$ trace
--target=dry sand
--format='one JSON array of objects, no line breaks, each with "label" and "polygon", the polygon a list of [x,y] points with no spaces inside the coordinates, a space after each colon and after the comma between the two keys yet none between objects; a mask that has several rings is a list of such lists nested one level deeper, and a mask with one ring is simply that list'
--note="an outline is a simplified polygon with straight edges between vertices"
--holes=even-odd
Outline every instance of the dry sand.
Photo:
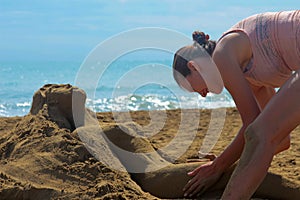
[{"label": "dry sand", "polygon": [[[38,110],[32,109],[30,114],[23,117],[16,117],[0,118],[0,199],[160,199],[143,190],[132,178],[130,174],[118,171],[101,163],[88,152],[80,139],[70,116],[66,113],[65,106],[69,101],[64,97],[58,101],[52,99],[59,94],[68,95],[75,90],[70,86],[64,86],[58,87],[49,86],[42,92],[37,92],[41,94],[38,101],[43,102]],[[261,189],[275,194],[270,199],[282,199],[281,196],[289,193],[300,194],[300,163],[300,127],[292,132],[290,149],[275,156],[269,171],[278,175],[273,177],[269,176],[268,185]],[[131,140],[135,150],[147,151],[148,145],[157,150],[169,144],[177,133],[183,110],[172,110],[170,111],[156,111],[157,116],[166,113],[167,117],[163,127],[157,134],[148,137],[147,141]],[[196,166],[199,164],[183,164],[198,157],[198,151],[210,123],[211,115],[211,110],[185,110],[192,114],[197,112],[201,115],[196,137],[186,152],[176,160],[177,171],[188,170],[183,166],[192,165]],[[228,145],[241,126],[241,121],[236,108],[227,108],[225,124],[220,137],[211,153],[218,155]],[[115,137],[115,142],[124,141],[124,133],[118,129],[112,113],[96,113],[99,123],[104,129],[107,136]],[[136,111],[129,114],[138,127],[144,127],[152,122],[148,111]],[[157,178],[151,179],[151,172],[146,183],[144,177],[133,175],[133,178],[143,185],[144,189],[148,187],[161,186],[155,182],[150,184],[153,180],[157,181]],[[163,169],[152,176],[167,177],[171,182],[173,178],[168,176],[168,169]],[[44,98],[47,92],[54,95]],[[287,199],[298,199],[294,196]],[[174,194],[181,189],[176,188]],[[216,198],[216,193],[211,197]],[[129,148],[126,144],[123,148]],[[65,108],[63,113],[61,107]],[[161,187],[156,189],[162,191]],[[190,123],[195,122],[191,119]],[[176,184],[172,182],[169,185]],[[209,160],[201,160],[205,162]]]}]

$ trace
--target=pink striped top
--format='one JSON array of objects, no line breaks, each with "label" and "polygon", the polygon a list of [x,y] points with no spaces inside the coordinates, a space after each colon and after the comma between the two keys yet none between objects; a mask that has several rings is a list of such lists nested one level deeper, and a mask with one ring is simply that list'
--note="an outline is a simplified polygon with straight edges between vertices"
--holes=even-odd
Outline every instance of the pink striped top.
[{"label": "pink striped top", "polygon": [[254,15],[247,18],[239,22],[224,34],[225,35],[231,32],[241,31],[246,33],[250,39],[253,56],[251,60],[245,68],[244,70],[244,74],[247,80],[252,84],[258,86],[280,87],[291,75],[293,71],[300,68],[300,10],[294,11],[270,12]]}]

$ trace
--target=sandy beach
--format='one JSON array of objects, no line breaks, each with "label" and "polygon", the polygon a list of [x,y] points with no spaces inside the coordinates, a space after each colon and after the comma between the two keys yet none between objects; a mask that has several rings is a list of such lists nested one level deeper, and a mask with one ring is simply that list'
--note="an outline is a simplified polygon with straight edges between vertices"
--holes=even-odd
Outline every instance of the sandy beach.
[{"label": "sandy beach", "polygon": [[[161,199],[148,192],[132,179],[133,175],[126,172],[121,172],[103,164],[90,154],[83,144],[76,129],[64,121],[65,113],[49,110],[51,105],[46,102],[39,111],[34,114],[33,111],[24,117],[6,117],[0,118],[0,199],[127,199]],[[296,194],[300,193],[300,126],[291,133],[291,148],[275,156],[269,171],[277,175],[282,182],[269,185],[269,190],[274,190],[274,195],[285,193],[285,191],[276,191],[276,185],[283,185]],[[163,128],[158,133],[147,138],[147,145],[156,150],[168,145],[176,135],[180,122],[183,110],[157,111],[153,112],[158,115],[167,115]],[[174,162],[179,166],[192,161],[198,158],[198,152],[210,123],[212,110],[192,110],[184,110],[191,113],[200,113],[200,121],[195,138],[185,153]],[[241,122],[238,111],[234,108],[227,108],[225,123],[220,138],[210,153],[219,155],[235,136],[241,126]],[[123,132],[116,128],[116,123],[112,112],[97,113],[97,119],[106,134],[117,141],[124,141]],[[144,127],[150,123],[151,119],[148,111],[135,111],[130,113],[133,123],[140,127]],[[136,141],[135,148],[145,148],[142,142]],[[57,105],[64,104],[68,101],[60,100]],[[202,159],[202,163],[209,161],[208,159]],[[216,199],[217,196],[210,196]]]}]

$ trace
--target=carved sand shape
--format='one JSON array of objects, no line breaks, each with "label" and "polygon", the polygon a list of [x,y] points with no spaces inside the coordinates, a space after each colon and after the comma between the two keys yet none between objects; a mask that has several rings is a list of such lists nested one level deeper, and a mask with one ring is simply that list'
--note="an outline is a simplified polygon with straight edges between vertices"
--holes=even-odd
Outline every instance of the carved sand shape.
[{"label": "carved sand shape", "polygon": [[[208,161],[199,162],[178,164],[170,163],[168,166],[156,171],[145,173],[132,173],[131,176],[141,187],[145,191],[151,193],[151,194],[160,198],[183,198],[183,193],[182,189],[191,178],[186,174],[199,166],[206,163]],[[279,175],[268,173],[264,180],[254,195],[255,198],[284,199],[298,199],[300,195],[300,187],[283,178]],[[146,151],[155,151],[151,145],[150,142],[144,139],[139,143],[136,138],[133,137],[124,132],[115,125],[105,129],[104,131],[109,140],[120,147],[135,152]],[[220,198],[225,187],[234,169],[235,165],[224,173],[218,182],[209,188],[207,192],[200,197],[213,199]],[[149,161],[149,165],[156,162],[161,162],[161,158],[158,153],[156,157],[151,157],[151,159],[144,158]],[[125,168],[133,164],[126,162],[126,158],[119,158],[119,159]],[[122,126],[126,126],[126,124],[122,124]],[[119,140],[121,136],[122,140]]]},{"label": "carved sand shape", "polygon": [[[33,99],[32,106],[30,110],[30,114],[35,115],[40,112],[48,119],[55,122],[62,128],[66,128],[72,131],[77,127],[83,124],[84,115],[85,111],[85,105],[86,95],[84,91],[80,89],[69,84],[47,84],[34,93]],[[77,124],[75,126],[75,120],[73,115],[82,116],[80,117],[76,117]]]},{"label": "carved sand shape", "polygon": [[[30,113],[34,115],[40,112],[45,114],[47,118],[57,123],[60,127],[72,130],[79,126],[84,126],[79,129],[84,129],[87,131],[94,129],[83,123],[85,119],[93,120],[92,114],[84,107],[86,95],[81,89],[68,85],[46,85],[34,94],[32,107]],[[153,164],[157,162],[167,163],[167,166],[156,171],[145,173],[131,173],[132,178],[140,185],[143,190],[161,198],[179,198],[183,197],[182,187],[191,179],[186,173],[205,163],[204,162],[177,164],[168,163],[158,153],[150,158],[145,157],[143,160],[149,164]],[[254,196],[259,198],[284,199],[298,199],[300,195],[300,190],[298,186],[278,175],[268,173],[266,177]],[[114,144],[119,147],[134,152],[144,152],[155,151],[148,140],[144,138],[137,139],[124,132],[116,125],[110,124],[103,128],[105,136]],[[203,198],[219,198],[227,183],[233,170],[233,167],[226,171],[217,183],[211,187],[203,196]],[[133,163],[126,162],[126,158],[122,157],[118,153],[112,151],[111,155],[115,154],[126,169]],[[132,125],[121,124],[121,126],[129,126],[132,131]],[[74,119],[74,104],[75,110],[76,119]],[[76,94],[75,102],[72,98]],[[137,127],[134,130],[141,128]],[[142,132],[144,130],[138,130]]]}]

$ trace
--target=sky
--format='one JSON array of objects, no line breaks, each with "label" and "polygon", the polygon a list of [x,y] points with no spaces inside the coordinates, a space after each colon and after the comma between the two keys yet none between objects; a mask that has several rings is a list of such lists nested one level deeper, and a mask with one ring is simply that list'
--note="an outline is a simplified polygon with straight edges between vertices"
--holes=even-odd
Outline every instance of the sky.
[{"label": "sky", "polygon": [[177,31],[184,34],[189,37],[194,30],[201,30],[210,34],[211,38],[217,40],[220,35],[237,22],[242,19],[251,15],[262,12],[300,9],[300,0],[288,0],[284,1],[272,0],[263,1],[259,0],[246,1],[222,0],[0,0],[0,61],[8,61],[39,60],[50,61],[82,61],[98,44],[111,37],[122,32],[138,28],[147,27],[154,27],[165,28]]}]

